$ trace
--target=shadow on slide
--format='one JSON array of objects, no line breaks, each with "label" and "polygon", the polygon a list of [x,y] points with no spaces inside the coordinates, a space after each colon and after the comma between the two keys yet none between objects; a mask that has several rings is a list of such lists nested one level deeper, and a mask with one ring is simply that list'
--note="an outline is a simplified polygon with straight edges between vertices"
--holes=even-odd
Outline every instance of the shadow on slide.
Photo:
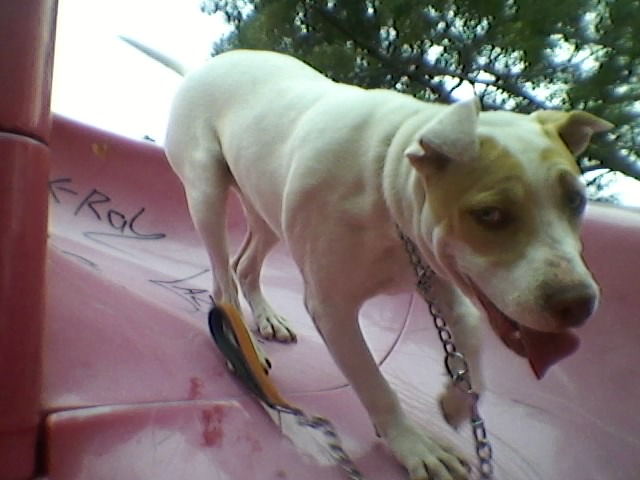
[{"label": "shadow on slide", "polygon": [[[206,256],[187,213],[182,189],[156,144],[129,140],[57,116],[53,122],[50,197],[52,219],[49,233],[48,302],[45,344],[43,404],[47,414],[47,443],[49,480],[119,479],[124,480],[198,480],[341,479],[344,474],[328,460],[309,455],[309,447],[289,440],[227,369],[207,330],[211,277]],[[597,315],[579,332],[583,344],[576,354],[554,366],[542,381],[535,381],[526,362],[512,355],[487,329],[486,366],[489,388],[481,405],[494,451],[496,480],[632,480],[640,473],[640,294],[640,213],[592,204],[585,227],[586,256],[603,288],[603,301]],[[348,451],[368,480],[407,479],[375,434],[363,409],[333,363],[302,306],[300,276],[282,245],[268,258],[263,276],[267,294],[294,325],[300,338],[296,345],[263,344],[273,363],[272,379],[289,399],[306,410],[330,418],[336,426]],[[364,307],[361,320],[369,345],[415,419],[432,432],[456,445],[473,463],[474,455],[469,427],[453,433],[438,413],[436,398],[443,384],[442,350],[424,304],[411,294],[376,298]],[[238,247],[245,227],[239,202],[232,201],[229,228],[232,245]]]}]

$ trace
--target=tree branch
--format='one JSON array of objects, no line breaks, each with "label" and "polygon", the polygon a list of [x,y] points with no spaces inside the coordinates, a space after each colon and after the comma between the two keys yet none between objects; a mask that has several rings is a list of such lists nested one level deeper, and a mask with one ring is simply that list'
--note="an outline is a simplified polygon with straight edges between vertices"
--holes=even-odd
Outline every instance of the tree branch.
[{"label": "tree branch", "polygon": [[[411,61],[401,63],[380,52],[376,45],[371,44],[358,37],[332,14],[324,8],[312,4],[308,6],[330,26],[347,38],[373,58],[389,69],[399,73],[415,83],[431,90],[443,101],[451,102],[451,90],[447,89],[426,77],[445,76],[456,78],[459,82],[467,81],[473,84],[489,85],[513,96],[522,98],[535,107],[541,109],[547,109],[551,108],[547,103],[537,98],[515,82],[508,82],[503,75],[488,66],[483,66],[483,69],[495,77],[498,82],[484,81],[473,76],[469,73],[460,73],[431,64],[426,63],[421,53]],[[425,73],[421,75],[416,75],[420,71]],[[411,66],[419,67],[414,70]]]},{"label": "tree branch", "polygon": [[[402,64],[381,53],[376,46],[369,43],[356,36],[347,28],[332,14],[325,9],[313,4],[309,7],[324,20],[328,24],[349,40],[353,41],[355,45],[366,52],[370,56],[392,71],[396,72],[416,83],[432,91],[442,100],[446,102],[450,102],[450,96],[446,88],[424,77],[416,75],[411,69],[409,64]],[[450,74],[444,71],[433,74],[435,75]]]},{"label": "tree branch", "polygon": [[613,140],[605,138],[592,147],[592,158],[598,161],[602,167],[618,171],[624,174],[635,178],[640,179],[640,162],[634,160],[628,156],[623,154],[617,147]]},{"label": "tree branch", "polygon": [[498,80],[495,82],[491,83],[477,79],[475,81],[476,83],[489,84],[504,91],[514,96],[520,97],[526,100],[539,109],[549,109],[552,107],[528,92],[516,82],[507,82],[504,77],[494,69],[487,65],[483,66],[483,70],[492,75]]}]

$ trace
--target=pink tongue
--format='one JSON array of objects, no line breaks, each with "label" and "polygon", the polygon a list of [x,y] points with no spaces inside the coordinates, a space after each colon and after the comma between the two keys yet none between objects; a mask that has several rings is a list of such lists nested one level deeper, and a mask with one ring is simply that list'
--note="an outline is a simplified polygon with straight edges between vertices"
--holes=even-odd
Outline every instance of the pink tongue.
[{"label": "pink tongue", "polygon": [[489,322],[496,333],[506,346],[519,355],[529,360],[530,365],[538,380],[544,376],[549,368],[562,359],[575,352],[579,346],[579,338],[571,331],[556,333],[543,332],[520,325],[516,328],[513,322],[500,311],[492,302],[488,301],[484,295],[479,293],[478,297],[488,314]]},{"label": "pink tongue", "polygon": [[542,332],[531,329],[521,325],[520,330],[521,341],[524,348],[524,356],[528,359],[537,379],[541,379],[552,365],[576,351],[579,346],[579,339],[573,332],[554,333]]}]

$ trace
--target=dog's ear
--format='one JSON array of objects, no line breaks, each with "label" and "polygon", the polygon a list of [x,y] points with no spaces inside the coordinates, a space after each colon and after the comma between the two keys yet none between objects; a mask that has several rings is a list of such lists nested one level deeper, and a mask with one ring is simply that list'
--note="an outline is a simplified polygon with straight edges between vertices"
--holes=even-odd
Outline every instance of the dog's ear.
[{"label": "dog's ear", "polygon": [[542,125],[555,129],[574,156],[584,152],[588,145],[593,134],[610,130],[615,126],[613,124],[594,115],[583,111],[576,110],[568,112],[555,111],[551,110],[536,111],[532,114]]},{"label": "dog's ear", "polygon": [[479,142],[477,132],[478,117],[480,109],[480,104],[477,97],[455,103],[446,107],[422,130],[413,143],[403,152],[417,170],[425,174],[442,171],[453,161],[469,161],[478,156],[479,150]]}]

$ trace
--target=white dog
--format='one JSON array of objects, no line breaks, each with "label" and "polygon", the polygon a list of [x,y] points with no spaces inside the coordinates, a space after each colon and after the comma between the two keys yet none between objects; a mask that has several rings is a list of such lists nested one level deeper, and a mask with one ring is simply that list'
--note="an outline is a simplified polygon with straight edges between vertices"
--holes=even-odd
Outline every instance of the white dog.
[{"label": "white dog", "polygon": [[[494,329],[512,349],[528,357],[539,376],[558,357],[575,348],[575,336],[569,329],[580,326],[596,308],[600,291],[582,259],[578,230],[586,200],[574,157],[585,149],[593,133],[610,129],[613,125],[585,112],[542,111],[527,115],[505,112],[480,112],[476,99],[447,106],[430,104],[393,91],[369,90],[333,82],[297,59],[275,53],[243,50],[221,54],[188,75],[175,97],[166,142],[166,154],[184,185],[190,211],[210,257],[215,286],[214,299],[238,306],[237,280],[253,312],[262,337],[294,342],[295,332],[264,298],[259,282],[263,259],[278,240],[285,241],[304,278],[304,303],[334,359],[355,390],[380,435],[413,479],[468,479],[465,463],[413,424],[375,363],[359,329],[358,313],[364,301],[378,294],[413,289],[416,279],[398,229],[414,241],[425,261],[438,273],[434,285],[441,311],[453,330],[458,347],[469,360],[474,388],[482,390],[477,325],[487,314]],[[229,188],[235,188],[243,200],[249,231],[236,258],[230,263],[225,228],[225,211]],[[443,408],[449,422],[459,423],[467,413],[448,386],[443,397]],[[183,74],[182,69],[157,52],[130,41],[148,54]]]}]

